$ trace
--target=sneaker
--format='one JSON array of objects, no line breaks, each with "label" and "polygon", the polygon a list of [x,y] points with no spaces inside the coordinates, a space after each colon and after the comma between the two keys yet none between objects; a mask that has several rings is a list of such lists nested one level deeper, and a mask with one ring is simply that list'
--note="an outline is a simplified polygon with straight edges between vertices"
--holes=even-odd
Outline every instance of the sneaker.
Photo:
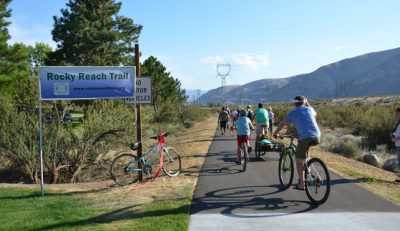
[{"label": "sneaker", "polygon": [[305,190],[305,188],[304,184],[301,184],[300,182],[298,183],[294,186],[295,189],[303,191]]}]

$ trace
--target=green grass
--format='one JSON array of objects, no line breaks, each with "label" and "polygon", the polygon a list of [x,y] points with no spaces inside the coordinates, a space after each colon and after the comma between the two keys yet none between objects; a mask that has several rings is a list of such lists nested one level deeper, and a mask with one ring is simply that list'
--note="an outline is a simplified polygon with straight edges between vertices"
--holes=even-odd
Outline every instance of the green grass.
[{"label": "green grass", "polygon": [[39,230],[47,226],[61,223],[74,221],[82,218],[89,217],[94,215],[94,211],[89,208],[89,202],[80,197],[64,195],[66,196],[49,196],[41,197],[37,192],[31,190],[11,189],[0,189],[0,199],[1,203],[0,212],[0,230]]},{"label": "green grass", "polygon": [[97,206],[95,202],[82,195],[74,194],[68,195],[64,194],[50,193],[42,198],[36,191],[23,189],[16,189],[2,188],[0,192],[0,230],[90,230],[187,230],[189,219],[189,211],[190,199],[169,200],[161,201],[139,205],[130,204],[114,208]]}]

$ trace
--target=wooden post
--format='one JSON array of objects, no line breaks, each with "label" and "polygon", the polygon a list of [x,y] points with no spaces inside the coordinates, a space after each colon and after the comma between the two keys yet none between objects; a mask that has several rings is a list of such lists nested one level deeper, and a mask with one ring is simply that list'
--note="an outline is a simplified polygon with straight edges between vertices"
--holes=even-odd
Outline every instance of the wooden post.
[{"label": "wooden post", "polygon": [[[136,131],[137,141],[140,142],[137,152],[139,158],[141,157],[143,152],[142,151],[142,129],[141,112],[141,108],[140,104],[137,104],[136,107]],[[135,60],[136,72],[136,76],[138,79],[141,75],[140,68],[140,55],[139,44],[135,44]],[[140,181],[144,180],[143,179],[143,172],[141,172],[139,178]],[[142,166],[143,168],[145,167],[143,166]]]}]

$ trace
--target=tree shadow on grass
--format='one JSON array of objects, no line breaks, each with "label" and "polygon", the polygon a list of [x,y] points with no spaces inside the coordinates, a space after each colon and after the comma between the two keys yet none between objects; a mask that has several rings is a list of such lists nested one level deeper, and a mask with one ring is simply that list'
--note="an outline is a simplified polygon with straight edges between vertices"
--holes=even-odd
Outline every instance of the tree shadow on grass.
[{"label": "tree shadow on grass", "polygon": [[86,219],[79,220],[75,221],[63,222],[55,224],[43,226],[36,229],[31,229],[34,231],[51,230],[59,228],[71,228],[75,227],[99,224],[106,224],[118,221],[133,219],[147,218],[152,217],[158,217],[181,214],[189,214],[189,205],[184,205],[177,208],[171,209],[166,209],[150,211],[143,212],[133,209],[140,205],[133,205],[122,208],[106,213]]},{"label": "tree shadow on grass", "polygon": [[117,186],[109,186],[101,188],[83,191],[62,192],[46,192],[46,190],[43,197],[39,191],[30,193],[30,194],[19,196],[5,196],[1,197],[0,195],[0,200],[14,200],[25,199],[45,197],[65,196],[74,195],[84,195],[94,193],[100,193],[109,191]]}]

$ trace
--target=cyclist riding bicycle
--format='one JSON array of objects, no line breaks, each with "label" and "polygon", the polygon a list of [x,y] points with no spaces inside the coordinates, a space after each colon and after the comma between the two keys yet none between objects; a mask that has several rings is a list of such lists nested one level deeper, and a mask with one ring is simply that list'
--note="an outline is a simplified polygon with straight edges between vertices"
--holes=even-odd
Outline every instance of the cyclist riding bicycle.
[{"label": "cyclist riding bicycle", "polygon": [[240,118],[236,121],[237,137],[237,141],[238,145],[237,150],[237,159],[236,163],[240,164],[241,156],[241,154],[240,149],[243,142],[246,142],[250,150],[250,138],[251,130],[254,130],[254,128],[251,121],[250,120],[247,116],[247,112],[243,110],[241,111],[240,112]]},{"label": "cyclist riding bicycle", "polygon": [[305,180],[304,171],[304,163],[310,146],[316,145],[320,143],[320,139],[321,133],[316,121],[316,117],[317,113],[315,111],[311,106],[308,101],[304,96],[296,96],[293,101],[296,108],[290,112],[280,124],[274,133],[274,137],[277,138],[279,133],[285,126],[289,124],[293,124],[297,130],[298,136],[298,143],[296,153],[296,162],[297,170],[299,177],[299,181],[296,187],[297,189],[304,190],[304,184]]}]

